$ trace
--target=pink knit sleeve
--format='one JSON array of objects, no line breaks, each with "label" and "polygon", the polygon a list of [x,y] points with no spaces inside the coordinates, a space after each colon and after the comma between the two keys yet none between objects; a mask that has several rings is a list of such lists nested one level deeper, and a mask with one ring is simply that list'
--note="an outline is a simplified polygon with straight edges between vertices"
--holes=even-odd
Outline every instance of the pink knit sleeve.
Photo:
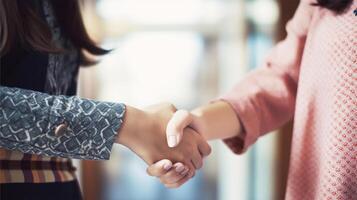
[{"label": "pink knit sleeve", "polygon": [[287,24],[286,29],[288,34],[286,38],[280,42],[271,50],[262,66],[251,72],[227,94],[223,95],[220,99],[230,103],[234,109],[244,129],[244,133],[241,136],[227,139],[223,141],[237,154],[242,153],[262,135],[284,124],[293,117],[300,65],[308,29],[311,19],[313,7],[305,1],[302,1],[299,6],[294,16]]}]

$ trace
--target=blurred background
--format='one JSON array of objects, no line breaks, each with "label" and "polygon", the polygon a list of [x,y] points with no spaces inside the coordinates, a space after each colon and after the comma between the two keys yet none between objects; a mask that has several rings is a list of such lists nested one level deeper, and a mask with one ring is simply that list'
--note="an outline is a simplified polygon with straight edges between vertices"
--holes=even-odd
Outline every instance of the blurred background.
[{"label": "blurred background", "polygon": [[[205,103],[226,92],[250,70],[259,67],[266,53],[276,42],[285,36],[284,26],[297,7],[298,0],[285,1],[281,0],[84,0],[83,11],[86,24],[92,36],[105,47],[114,50],[109,55],[104,57],[98,65],[94,67],[81,69],[80,82],[80,96],[101,100],[127,103],[134,106],[141,107],[165,101],[174,103],[178,108],[190,109]],[[290,146],[291,125],[287,124],[282,129],[263,137],[244,155],[236,156],[220,141],[209,142],[213,148],[213,154],[206,159],[204,168],[194,178],[179,189],[166,189],[156,179],[146,175],[146,164],[127,149],[118,145],[114,147],[110,161],[101,162],[95,161],[77,161],[82,188],[85,198],[91,200],[204,200],[272,200],[284,198]]]}]

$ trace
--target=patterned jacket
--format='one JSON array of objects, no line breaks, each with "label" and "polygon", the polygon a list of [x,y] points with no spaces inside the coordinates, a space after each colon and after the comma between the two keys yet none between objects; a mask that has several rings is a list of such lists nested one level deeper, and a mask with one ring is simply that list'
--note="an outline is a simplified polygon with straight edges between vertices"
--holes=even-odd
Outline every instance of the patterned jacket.
[{"label": "patterned jacket", "polygon": [[43,93],[16,88],[0,87],[0,147],[12,150],[19,150],[24,153],[63,157],[67,158],[88,159],[98,160],[101,159],[109,159],[112,146],[123,119],[125,108],[123,104],[103,102],[79,98],[80,97],[53,96]]}]

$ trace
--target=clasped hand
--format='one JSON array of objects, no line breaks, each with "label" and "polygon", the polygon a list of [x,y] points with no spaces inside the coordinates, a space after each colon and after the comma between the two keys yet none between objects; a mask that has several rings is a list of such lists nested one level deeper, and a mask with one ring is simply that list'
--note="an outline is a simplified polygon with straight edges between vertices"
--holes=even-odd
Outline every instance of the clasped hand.
[{"label": "clasped hand", "polygon": [[187,121],[189,114],[181,111],[175,114],[176,108],[170,104],[160,104],[148,108],[143,111],[128,106],[124,123],[120,131],[117,142],[128,147],[141,158],[150,166],[147,171],[149,175],[158,177],[164,185],[170,188],[178,187],[194,176],[196,170],[201,168],[203,164],[203,158],[209,155],[212,150],[204,138],[197,132],[194,129],[184,126]]},{"label": "clasped hand", "polygon": [[[194,176],[195,172],[191,168],[187,172],[186,167],[187,163],[175,162],[177,163],[173,164],[173,160],[164,159],[155,163],[148,167],[147,172],[150,176],[154,176],[160,179],[160,180],[166,187],[171,188],[178,188]],[[186,137],[191,133],[196,134],[200,134],[192,128],[198,128],[199,130],[198,123],[194,123],[195,121],[193,115],[187,111],[183,110],[179,110],[173,115],[171,119],[168,123],[166,131],[168,146],[172,148],[177,148],[177,146],[181,146]],[[212,149],[207,149],[207,151],[205,152],[200,151],[201,159],[198,164],[194,165],[196,170],[200,169],[203,165],[202,158],[209,155]],[[204,139],[202,135],[200,139]]]}]

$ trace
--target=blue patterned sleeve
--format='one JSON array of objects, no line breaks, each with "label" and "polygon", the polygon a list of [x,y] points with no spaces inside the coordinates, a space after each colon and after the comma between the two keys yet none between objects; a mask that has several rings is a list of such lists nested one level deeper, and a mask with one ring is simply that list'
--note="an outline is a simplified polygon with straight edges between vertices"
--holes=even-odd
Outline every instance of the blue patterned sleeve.
[{"label": "blue patterned sleeve", "polygon": [[109,159],[112,147],[119,130],[123,122],[125,111],[125,104],[102,102],[75,97],[59,96],[54,96],[43,93],[16,88],[0,87],[0,147],[12,150],[18,150],[24,153],[35,154],[47,156],[95,160],[105,160]]}]

